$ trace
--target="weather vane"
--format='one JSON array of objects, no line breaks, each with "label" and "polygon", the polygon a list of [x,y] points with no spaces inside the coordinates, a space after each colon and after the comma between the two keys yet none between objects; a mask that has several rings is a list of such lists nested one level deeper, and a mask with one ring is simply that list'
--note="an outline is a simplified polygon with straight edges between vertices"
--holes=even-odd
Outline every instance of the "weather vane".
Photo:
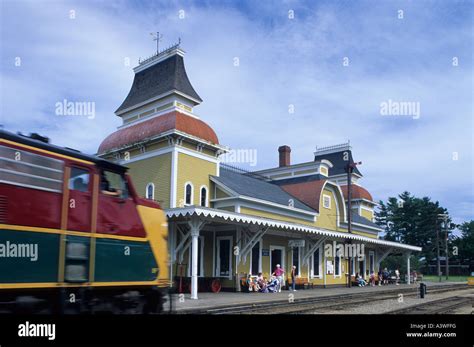
[{"label": "weather vane", "polygon": [[153,38],[153,40],[157,42],[157,46],[156,53],[159,54],[159,43],[161,40],[163,36],[164,35],[162,35],[158,32],[157,31],[155,35],[155,33],[150,33],[150,34]]}]

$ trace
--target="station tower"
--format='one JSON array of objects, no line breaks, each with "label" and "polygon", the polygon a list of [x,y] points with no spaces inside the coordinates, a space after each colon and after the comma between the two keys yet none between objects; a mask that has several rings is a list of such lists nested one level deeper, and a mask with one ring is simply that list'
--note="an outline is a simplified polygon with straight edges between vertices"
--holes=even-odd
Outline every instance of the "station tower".
[{"label": "station tower", "polygon": [[159,202],[163,208],[172,208],[193,205],[209,206],[211,187],[210,175],[219,176],[219,165],[218,156],[228,150],[221,146],[214,130],[194,113],[194,108],[200,104],[202,100],[189,81],[184,64],[184,51],[176,44],[140,62],[134,69],[135,76],[129,93],[115,113],[123,122],[118,130],[106,137],[100,145],[98,151],[99,156],[128,166],[139,195]]}]

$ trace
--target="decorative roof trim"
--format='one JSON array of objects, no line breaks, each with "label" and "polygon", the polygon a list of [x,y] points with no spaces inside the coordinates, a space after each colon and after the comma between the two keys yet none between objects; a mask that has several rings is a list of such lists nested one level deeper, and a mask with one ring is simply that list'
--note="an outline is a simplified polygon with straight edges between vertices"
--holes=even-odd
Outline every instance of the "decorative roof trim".
[{"label": "decorative roof trim", "polygon": [[317,148],[319,147],[317,145],[315,150],[314,155],[317,156],[345,151],[351,150],[352,148],[350,145],[350,140],[346,143],[345,143]]},{"label": "decorative roof trim", "polygon": [[185,53],[185,51],[179,47],[179,43],[166,49],[148,58],[139,61],[139,65],[132,69],[136,73],[137,73],[162,61],[163,61],[176,54],[181,56],[184,57]]},{"label": "decorative roof trim", "polygon": [[195,215],[198,216],[223,219],[225,221],[240,223],[253,224],[282,229],[297,231],[324,236],[345,239],[355,240],[384,246],[404,249],[414,251],[420,251],[423,249],[420,247],[367,237],[355,234],[351,234],[307,226],[299,224],[260,217],[225,211],[216,209],[201,207],[189,206],[189,207],[166,209],[165,212],[168,218],[178,217],[190,217]]},{"label": "decorative roof trim", "polygon": [[[277,167],[266,169],[256,171],[252,171],[252,173],[256,173],[262,175],[268,176],[270,174],[277,174],[290,173],[298,169],[318,169],[321,163],[328,165],[331,169],[333,166],[332,162],[326,159],[322,159],[322,160],[306,162],[282,167]],[[280,178],[271,178],[276,180],[281,179],[287,178],[288,177],[284,177]],[[305,176],[307,174],[298,175],[299,176]],[[289,176],[288,178],[296,177],[296,176]]]},{"label": "decorative roof trim", "polygon": [[161,94],[152,98],[148,99],[144,101],[122,110],[118,111],[115,112],[116,116],[120,116],[133,110],[141,107],[158,100],[170,95],[175,94],[179,95],[194,102],[198,105],[202,102],[194,98],[175,89],[173,89],[169,91]]}]

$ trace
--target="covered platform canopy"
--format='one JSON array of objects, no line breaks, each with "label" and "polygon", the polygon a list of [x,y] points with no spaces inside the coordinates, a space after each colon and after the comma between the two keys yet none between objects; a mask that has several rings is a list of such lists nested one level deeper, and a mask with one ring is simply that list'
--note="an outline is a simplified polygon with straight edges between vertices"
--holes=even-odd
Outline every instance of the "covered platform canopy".
[{"label": "covered platform canopy", "polygon": [[[264,235],[272,233],[277,235],[303,238],[308,241],[303,250],[303,263],[309,259],[310,254],[325,241],[356,242],[372,245],[376,248],[376,263],[378,269],[382,260],[392,253],[404,253],[407,257],[407,269],[410,273],[410,252],[422,251],[420,247],[368,237],[354,233],[340,232],[318,228],[306,225],[249,215],[218,209],[196,206],[188,206],[165,210],[170,224],[170,235],[171,275],[173,265],[178,257],[182,257],[185,251],[189,249],[191,253],[191,298],[198,299],[197,285],[198,281],[198,240],[200,233],[204,226],[211,228],[226,225],[236,226],[237,234],[235,247],[240,251],[234,253],[237,265],[246,258],[255,244],[261,240]],[[172,241],[178,234],[172,230],[177,230],[181,235],[179,243]],[[237,266],[235,272],[237,273]]]}]

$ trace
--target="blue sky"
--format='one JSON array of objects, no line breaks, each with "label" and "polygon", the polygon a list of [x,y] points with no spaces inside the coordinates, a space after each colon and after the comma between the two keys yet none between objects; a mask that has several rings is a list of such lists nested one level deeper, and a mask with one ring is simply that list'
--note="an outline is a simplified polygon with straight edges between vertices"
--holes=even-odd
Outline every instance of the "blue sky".
[{"label": "blue sky", "polygon": [[[122,123],[113,113],[128,93],[139,57],[151,56],[156,47],[148,33],[159,31],[163,33],[162,47],[182,39],[188,76],[204,102],[194,110],[200,117],[214,128],[222,144],[234,149],[255,149],[258,155],[257,169],[277,166],[277,147],[283,144],[292,146],[292,163],[311,161],[315,147],[336,144],[351,140],[355,159],[363,162],[361,169],[365,177],[361,182],[378,201],[407,190],[418,196],[429,196],[446,206],[457,222],[474,218],[473,155],[473,130],[472,1],[237,1],[19,1],[3,0],[1,4],[1,123],[8,131],[37,132],[50,137],[55,144],[76,148],[87,153],[95,153],[102,139]],[[63,100],[95,102],[96,114],[94,119],[78,116],[56,116],[54,104]],[[420,106],[420,118],[380,115],[380,104],[388,100],[417,102]],[[349,66],[342,65],[344,57],[349,58]],[[294,105],[294,113],[288,113],[289,105]],[[289,10],[294,10],[294,19],[289,18]],[[21,66],[14,65],[17,58],[21,58]],[[453,152],[457,152],[458,160],[453,160]],[[71,10],[75,11],[75,18],[70,18]],[[454,56],[459,64],[453,67]],[[233,66],[237,56],[240,64]]]}]

